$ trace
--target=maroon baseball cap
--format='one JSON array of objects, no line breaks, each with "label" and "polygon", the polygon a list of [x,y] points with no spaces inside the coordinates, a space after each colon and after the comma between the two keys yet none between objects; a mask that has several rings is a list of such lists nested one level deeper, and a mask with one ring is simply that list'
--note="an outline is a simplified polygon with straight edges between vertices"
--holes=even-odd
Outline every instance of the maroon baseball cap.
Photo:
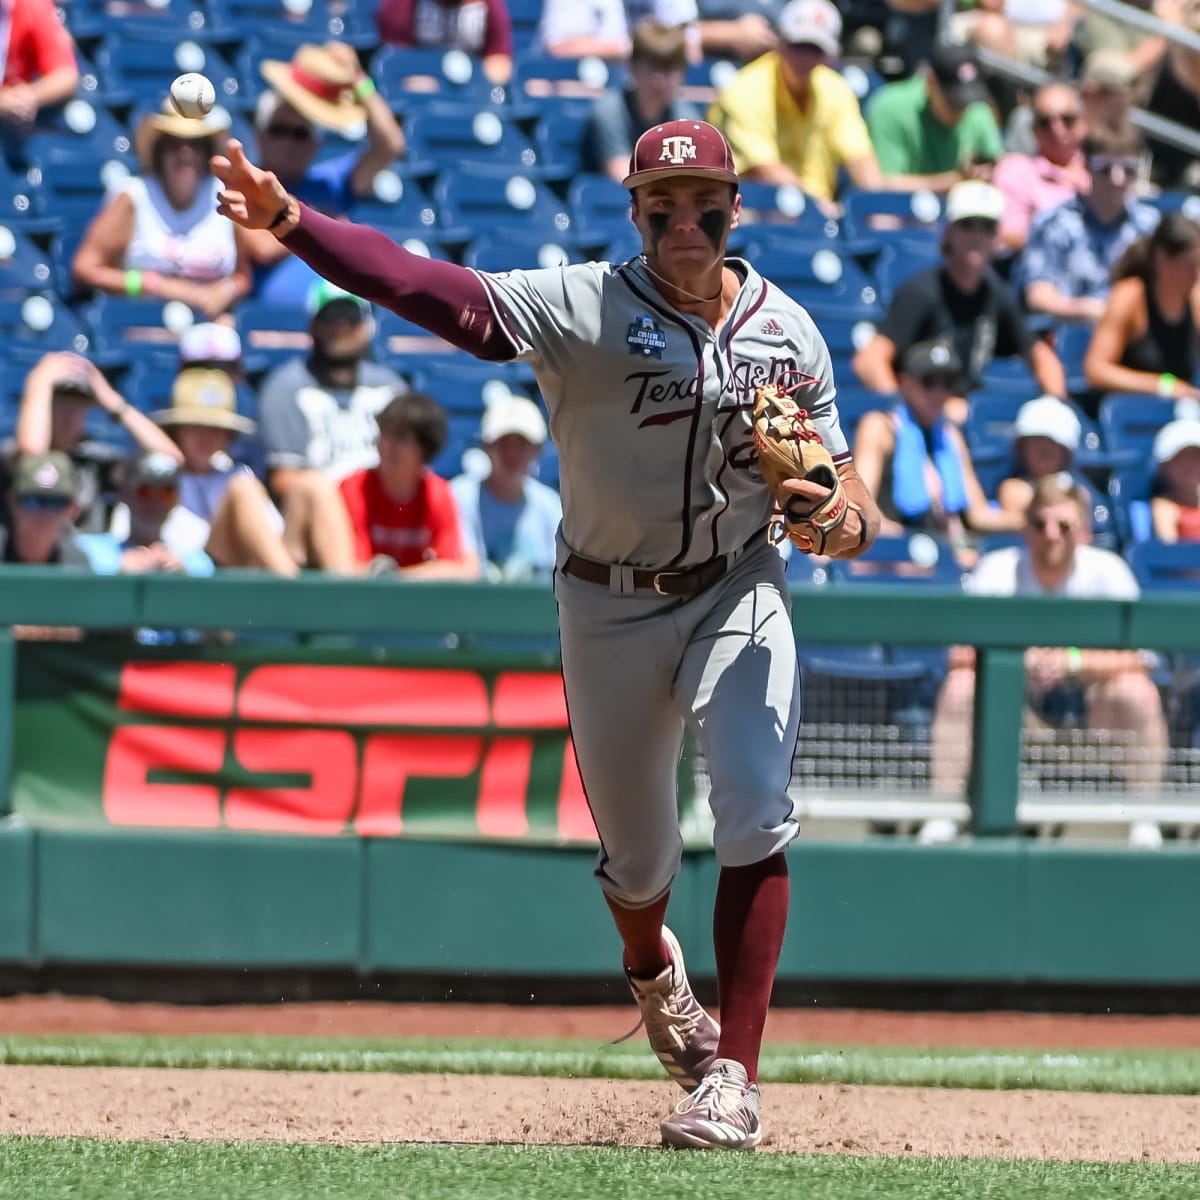
[{"label": "maroon baseball cap", "polygon": [[657,179],[674,175],[709,177],[736,184],[739,180],[729,145],[718,129],[704,122],[692,120],[677,120],[652,127],[639,137],[631,157],[629,173],[622,182],[626,188],[632,189]]}]

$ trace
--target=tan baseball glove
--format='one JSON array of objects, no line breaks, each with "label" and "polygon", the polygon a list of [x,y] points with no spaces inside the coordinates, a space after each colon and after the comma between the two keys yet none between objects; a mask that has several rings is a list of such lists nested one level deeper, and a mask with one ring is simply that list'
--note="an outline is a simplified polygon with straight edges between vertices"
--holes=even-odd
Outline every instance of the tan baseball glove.
[{"label": "tan baseball glove", "polygon": [[[800,408],[788,393],[775,382],[756,389],[754,413],[754,434],[761,472],[782,513],[782,520],[772,539],[778,543],[784,536],[804,539],[800,547],[816,554],[824,553],[828,537],[845,523],[848,510],[847,498],[833,462],[806,410]],[[830,489],[828,497],[815,504],[784,488],[783,481],[804,478]]]}]

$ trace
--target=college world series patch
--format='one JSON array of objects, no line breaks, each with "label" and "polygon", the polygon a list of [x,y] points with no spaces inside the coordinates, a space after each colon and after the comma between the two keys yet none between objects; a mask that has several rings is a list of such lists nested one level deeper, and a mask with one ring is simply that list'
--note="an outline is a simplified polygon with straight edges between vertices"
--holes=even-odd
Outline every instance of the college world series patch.
[{"label": "college world series patch", "polygon": [[632,322],[628,328],[626,341],[631,353],[661,359],[666,346],[666,335],[648,314],[641,314]]}]

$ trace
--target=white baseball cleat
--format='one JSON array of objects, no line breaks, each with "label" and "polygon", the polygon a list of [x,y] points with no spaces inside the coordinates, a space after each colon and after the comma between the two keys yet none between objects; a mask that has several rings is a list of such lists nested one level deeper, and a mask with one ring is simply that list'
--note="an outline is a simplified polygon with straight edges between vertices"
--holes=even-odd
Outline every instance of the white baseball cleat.
[{"label": "white baseball cleat", "polygon": [[715,1058],[720,1034],[719,1025],[695,998],[686,975],[681,947],[672,932],[664,925],[662,934],[670,959],[669,965],[656,976],[643,980],[626,972],[628,983],[638,1004],[651,1048],[672,1078],[688,1091],[697,1087]]},{"label": "white baseball cleat", "polygon": [[714,1062],[701,1083],[661,1124],[662,1144],[675,1148],[751,1150],[758,1146],[762,1137],[760,1117],[760,1094],[758,1086],[749,1082],[747,1072],[742,1064],[730,1059],[719,1059]]}]

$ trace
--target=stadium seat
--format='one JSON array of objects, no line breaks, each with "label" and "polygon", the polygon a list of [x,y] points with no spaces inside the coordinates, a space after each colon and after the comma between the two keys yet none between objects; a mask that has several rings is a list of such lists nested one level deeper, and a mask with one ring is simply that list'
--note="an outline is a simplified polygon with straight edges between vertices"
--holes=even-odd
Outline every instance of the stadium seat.
[{"label": "stadium seat", "polygon": [[93,333],[93,352],[103,364],[143,362],[171,366],[177,362],[178,331],[195,321],[205,319],[179,301],[164,303],[161,299],[98,295],[86,306],[86,316]]},{"label": "stadium seat", "polygon": [[1126,557],[1144,593],[1178,592],[1195,596],[1200,590],[1200,542],[1165,543],[1155,540],[1136,543],[1127,549]]},{"label": "stadium seat", "polygon": [[371,59],[371,75],[381,94],[393,110],[405,114],[416,113],[431,99],[470,103],[477,108],[507,103],[508,91],[503,85],[493,84],[483,73],[480,60],[459,50],[383,45]]},{"label": "stadium seat", "polygon": [[415,179],[405,178],[389,169],[379,172],[373,180],[373,198],[357,200],[348,215],[351,221],[378,227],[410,228],[414,230],[426,229],[431,237],[437,225],[437,217],[432,198]]},{"label": "stadium seat", "polygon": [[914,253],[920,253],[932,246],[936,253],[944,211],[944,200],[935,193],[923,189],[912,192],[893,192],[850,189],[843,198],[842,232],[844,238],[855,254],[873,247],[895,246]]},{"label": "stadium seat", "polygon": [[330,39],[344,41],[361,50],[378,45],[378,31],[348,18],[326,0],[219,0],[208,0],[209,17],[213,28],[211,37],[222,42],[237,41],[262,36],[274,44],[279,58],[290,58],[290,48],[302,41],[322,43]]},{"label": "stadium seat", "polygon": [[121,179],[137,171],[127,161],[89,148],[53,144],[39,147],[31,160],[27,175],[36,211],[41,217],[58,219],[65,230],[74,229],[81,233],[102,208],[106,192]]},{"label": "stadium seat", "polygon": [[624,67],[594,57],[572,58],[560,58],[530,52],[514,61],[513,83],[520,101],[537,103],[551,96],[578,99],[595,99],[609,87],[621,86],[625,76]]},{"label": "stadium seat", "polygon": [[614,241],[636,233],[630,222],[630,194],[623,186],[606,176],[587,174],[574,178],[568,190],[568,203],[572,216],[576,243],[589,249],[598,249]]},{"label": "stadium seat", "polygon": [[1149,461],[1153,442],[1158,430],[1174,417],[1173,406],[1155,397],[1141,394],[1115,394],[1105,397],[1100,406],[1099,421],[1106,448],[1111,452],[1131,452],[1141,461]]},{"label": "stadium seat", "polygon": [[502,396],[510,391],[526,396],[526,389],[520,386],[509,364],[483,362],[463,353],[461,358],[453,362],[437,364],[433,369],[415,364],[408,373],[414,389],[432,395],[449,413],[471,417],[477,425],[480,417],[491,398],[497,394]]},{"label": "stadium seat", "polygon": [[[894,398],[877,393],[853,383],[839,384],[835,401],[838,411],[839,421],[849,446],[853,449],[856,431],[861,418],[866,412],[887,410],[894,403]],[[844,374],[840,377],[852,379],[852,375]]]},{"label": "stadium seat", "polygon": [[515,57],[523,59],[531,56],[532,48],[536,40],[538,25],[541,19],[543,0],[505,0],[512,24],[513,45]]},{"label": "stadium seat", "polygon": [[583,154],[583,131],[587,116],[571,110],[552,110],[545,113],[539,118],[535,131],[535,143],[543,178],[555,182],[564,182],[572,180],[579,176],[582,170]]},{"label": "stadium seat", "polygon": [[1155,469],[1152,463],[1144,459],[1134,464],[1121,466],[1114,470],[1108,479],[1108,494],[1121,541],[1129,548],[1132,544],[1150,540],[1153,535],[1150,504]]},{"label": "stadium seat", "polygon": [[132,123],[121,122],[105,108],[77,97],[47,119],[46,124],[39,124],[21,147],[27,162],[37,162],[55,148],[119,158],[132,166],[137,163],[133,148]]},{"label": "stadium seat", "polygon": [[203,72],[213,82],[219,104],[227,106],[244,104],[240,75],[231,63],[212,47],[186,36],[176,41],[177,35],[135,36],[123,27],[120,34],[107,37],[96,54],[96,63],[106,84],[130,95],[134,104],[140,107],[158,108],[162,103],[171,76],[189,71]]},{"label": "stadium seat", "polygon": [[840,236],[837,220],[826,215],[815,202],[797,187],[788,185],[783,186],[749,181],[741,183],[739,190],[741,196],[742,224],[752,231],[753,226],[770,225],[772,233],[786,233],[813,241]]},{"label": "stadium seat", "polygon": [[884,245],[873,265],[873,273],[877,283],[881,300],[885,304],[889,302],[897,287],[910,278],[940,263],[942,257],[935,243],[925,247],[916,247],[901,243]]},{"label": "stadium seat", "polygon": [[1023,359],[1015,357],[993,358],[984,368],[982,374],[982,390],[994,395],[1003,393],[1023,401],[1033,398],[1041,394],[1042,390]]},{"label": "stadium seat", "polygon": [[0,293],[23,298],[24,293],[48,288],[55,285],[53,269],[49,257],[21,232],[19,226],[0,225]]},{"label": "stadium seat", "polygon": [[409,374],[418,366],[434,365],[436,370],[445,365],[465,361],[476,362],[473,357],[420,326],[384,309],[377,313],[374,349],[376,358],[393,366],[399,371]]},{"label": "stadium seat", "polygon": [[866,553],[854,560],[834,560],[831,565],[835,582],[874,585],[929,586],[960,589],[963,572],[947,543],[929,534],[916,532],[897,537],[879,537]]},{"label": "stadium seat", "polygon": [[427,105],[414,114],[404,125],[410,155],[435,164],[439,172],[458,169],[463,165],[477,164],[503,168],[540,178],[543,174],[538,151],[512,120],[501,111],[463,102],[454,103],[447,101]]},{"label": "stadium seat", "polygon": [[9,361],[20,364],[22,369],[46,353],[53,351],[72,351],[95,358],[91,337],[82,322],[56,295],[46,292],[0,297],[0,338],[5,342],[5,354]]},{"label": "stadium seat", "polygon": [[968,413],[963,430],[972,463],[1012,462],[1013,426],[1017,413],[1028,396],[982,391],[970,395]]},{"label": "stadium seat", "polygon": [[463,265],[482,271],[495,271],[555,267],[581,260],[569,245],[533,233],[527,234],[511,233],[499,236],[485,234],[473,240],[464,250],[462,259]]},{"label": "stadium seat", "polygon": [[747,259],[769,277],[776,286],[808,308],[820,311],[822,317],[838,312],[847,315],[866,306],[880,313],[877,290],[865,272],[848,256],[833,247],[828,240],[799,241],[786,234],[777,234],[762,227],[752,227],[739,231],[746,240],[742,252]]},{"label": "stadium seat", "polygon": [[544,184],[520,169],[465,164],[439,177],[434,187],[434,201],[443,227],[469,229],[479,233],[518,229],[534,232],[549,239],[567,237],[573,233],[571,217],[566,205]]},{"label": "stadium seat", "polygon": [[309,330],[310,318],[304,307],[272,304],[261,300],[247,299],[235,309],[235,319],[248,369],[269,369],[282,362],[307,353],[311,345]]}]

